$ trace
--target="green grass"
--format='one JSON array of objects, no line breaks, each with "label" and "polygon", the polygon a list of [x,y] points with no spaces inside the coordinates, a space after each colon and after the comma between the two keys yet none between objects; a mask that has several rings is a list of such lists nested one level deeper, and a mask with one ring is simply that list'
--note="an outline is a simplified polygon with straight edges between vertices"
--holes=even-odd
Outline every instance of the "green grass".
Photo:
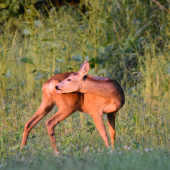
[{"label": "green grass", "polygon": [[[139,1],[106,1],[99,0],[95,1],[91,1],[87,14],[82,16],[71,7],[67,8],[63,7],[57,12],[47,11],[49,17],[44,16],[41,11],[37,11],[31,6],[26,6],[27,12],[19,17],[12,17],[4,22],[0,27],[0,163],[4,169],[6,165],[9,170],[12,167],[29,168],[39,166],[56,166],[56,161],[60,159],[59,168],[67,168],[72,166],[72,169],[81,167],[88,168],[97,168],[102,167],[106,169],[112,166],[118,169],[124,169],[126,165],[147,169],[167,167],[170,149],[170,104],[170,30],[170,16],[156,4],[150,1],[143,2]],[[51,117],[58,110],[55,107],[43,120],[39,122],[31,132],[26,147],[21,152],[20,147],[24,125],[31,118],[38,108],[41,102],[42,94],[41,87],[49,78],[58,73],[70,71],[78,71],[85,58],[90,60],[90,74],[118,79],[125,91],[126,97],[125,105],[118,113],[116,119],[116,135],[115,152],[116,156],[108,154],[103,142],[90,116],[86,114],[77,112],[56,126],[55,130],[56,134],[57,146],[62,154],[57,158],[53,157],[52,148],[45,125],[45,121]],[[123,146],[127,146],[131,148],[130,152],[122,150]],[[98,148],[104,149],[104,153],[97,155]],[[116,147],[120,147],[123,153],[120,157]],[[154,149],[150,153],[145,154],[144,149]],[[84,154],[84,151],[89,145],[90,151]],[[104,115],[104,122],[108,131]],[[135,152],[140,149],[140,154]],[[160,2],[167,7],[166,3]]]},{"label": "green grass", "polygon": [[4,168],[1,169],[38,169],[36,168],[45,169],[70,169],[84,169],[82,170],[90,169],[94,170],[101,169],[128,169],[126,170],[135,169],[139,170],[144,169],[151,169],[160,170],[158,169],[166,170],[168,169],[170,165],[169,160],[169,154],[164,152],[160,150],[154,151],[153,150],[148,153],[145,153],[145,151],[141,151],[137,150],[133,151],[118,150],[114,151],[113,150],[109,151],[109,149],[103,152],[89,151],[87,151],[91,153],[87,153],[84,155],[80,155],[76,157],[67,156],[63,156],[55,157],[50,155],[42,156],[42,155],[35,158],[30,158],[29,156],[29,159],[23,157],[20,159],[14,159]]}]

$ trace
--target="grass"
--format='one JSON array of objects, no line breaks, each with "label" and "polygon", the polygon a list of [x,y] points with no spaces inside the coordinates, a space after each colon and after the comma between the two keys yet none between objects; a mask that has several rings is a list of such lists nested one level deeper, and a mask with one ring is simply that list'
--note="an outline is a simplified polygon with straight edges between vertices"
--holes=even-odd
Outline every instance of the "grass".
[{"label": "grass", "polygon": [[[32,6],[26,6],[27,12],[23,15],[17,18],[11,18],[0,25],[0,120],[0,162],[1,168],[31,168],[51,166],[51,168],[56,167],[56,161],[60,160],[59,168],[99,168],[105,169],[112,167],[119,169],[132,166],[150,170],[152,167],[164,169],[170,165],[168,161],[170,148],[170,129],[169,125],[170,115],[170,47],[169,14],[152,2],[147,2],[135,1],[131,2],[125,1],[98,1],[91,1],[87,14],[82,16],[71,7],[67,8],[63,7],[57,12],[53,11],[48,11],[48,17],[45,17],[40,11],[36,11]],[[37,110],[41,102],[42,94],[41,87],[49,78],[58,73],[70,71],[77,71],[86,58],[90,60],[90,74],[109,77],[117,79],[125,90],[126,98],[125,106],[119,112],[116,118],[116,136],[115,150],[112,154],[108,154],[103,142],[90,116],[86,114],[77,112],[56,126],[55,130],[56,134],[57,146],[61,152],[60,156],[56,158],[52,156],[52,149],[45,125],[45,121],[51,117],[57,110],[55,107],[41,122],[39,122],[31,132],[29,136],[28,142],[24,150],[20,151],[20,146],[23,130],[25,124]],[[131,148],[130,152],[123,150],[123,146],[127,146]],[[152,149],[154,150],[149,153],[145,153],[145,149]],[[98,155],[98,148],[105,152]],[[120,151],[116,149],[118,146],[123,154],[119,155]],[[89,146],[89,150],[86,154],[84,151]],[[103,117],[106,127],[105,115]],[[141,153],[136,153],[138,149]]]},{"label": "grass", "polygon": [[28,160],[25,158],[20,159],[16,159],[10,162],[10,165],[6,165],[8,166],[4,168],[6,169],[35,169],[39,168],[44,169],[55,169],[57,166],[57,169],[68,169],[68,167],[71,169],[81,169],[85,170],[89,168],[93,170],[98,169],[108,169],[113,168],[118,169],[122,169],[126,168],[127,170],[132,169],[138,169],[136,170],[145,169],[156,169],[154,170],[161,169],[168,169],[169,167],[169,155],[166,153],[159,150],[155,151],[150,151],[149,153],[145,153],[145,151],[141,151],[137,150],[133,151],[125,151],[127,150],[122,151],[118,150],[114,151],[105,150],[104,152],[99,152],[91,151],[90,153],[83,155],[85,156],[80,155],[76,157],[64,156],[54,157],[50,155],[51,156],[42,156],[42,155],[35,158],[29,158]]}]

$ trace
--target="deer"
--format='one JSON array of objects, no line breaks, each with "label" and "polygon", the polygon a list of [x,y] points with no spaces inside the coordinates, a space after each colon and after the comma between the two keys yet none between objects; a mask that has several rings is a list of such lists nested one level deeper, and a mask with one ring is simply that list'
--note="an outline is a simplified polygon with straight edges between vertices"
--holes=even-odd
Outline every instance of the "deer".
[{"label": "deer", "polygon": [[108,148],[110,147],[108,138],[105,127],[103,122],[102,117],[105,113],[107,116],[107,121],[109,128],[109,132],[111,140],[111,146],[114,150],[115,134],[115,120],[116,114],[120,108],[124,105],[125,101],[125,97],[124,92],[122,88],[118,82],[114,79],[103,77],[98,77],[91,75],[87,74],[90,68],[89,62],[86,59],[78,72],[70,72],[62,73],[55,75],[42,85],[42,89],[43,93],[42,102],[37,111],[29,121],[25,124],[21,146],[21,150],[26,145],[27,139],[29,134],[31,130],[44,116],[50,112],[55,105],[58,107],[58,111],[48,120],[46,122],[46,126],[48,134],[50,138],[53,150],[55,155],[59,155],[59,151],[56,146],[56,143],[54,129],[56,125],[68,117],[76,111],[87,113],[92,116],[94,122],[98,131],[106,146]]}]

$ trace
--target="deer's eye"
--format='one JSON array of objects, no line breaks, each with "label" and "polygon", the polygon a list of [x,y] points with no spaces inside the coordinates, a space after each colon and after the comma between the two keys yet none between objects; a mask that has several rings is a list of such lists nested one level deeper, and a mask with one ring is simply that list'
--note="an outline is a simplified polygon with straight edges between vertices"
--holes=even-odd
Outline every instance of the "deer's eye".
[{"label": "deer's eye", "polygon": [[71,79],[66,80],[69,81],[71,81]]}]

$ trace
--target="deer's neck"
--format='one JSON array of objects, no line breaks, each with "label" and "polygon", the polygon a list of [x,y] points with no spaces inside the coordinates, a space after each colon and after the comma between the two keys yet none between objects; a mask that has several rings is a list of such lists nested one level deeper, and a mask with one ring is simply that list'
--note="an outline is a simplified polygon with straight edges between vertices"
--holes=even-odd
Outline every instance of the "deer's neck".
[{"label": "deer's neck", "polygon": [[88,93],[96,95],[102,97],[109,99],[112,98],[113,94],[118,93],[118,92],[115,85],[114,84],[114,83],[111,79],[111,82],[108,78],[108,80],[95,80],[97,79],[87,77],[84,81],[83,83],[82,81],[81,87],[79,91],[83,93]]}]

